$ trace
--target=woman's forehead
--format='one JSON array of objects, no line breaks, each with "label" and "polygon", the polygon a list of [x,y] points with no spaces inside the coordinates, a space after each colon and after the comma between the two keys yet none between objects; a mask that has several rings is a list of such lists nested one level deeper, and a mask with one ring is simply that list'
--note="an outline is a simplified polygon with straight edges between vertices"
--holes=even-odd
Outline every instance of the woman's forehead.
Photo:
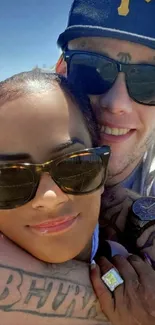
[{"label": "woman's forehead", "polygon": [[26,152],[35,155],[40,151],[46,151],[46,149],[53,148],[62,143],[74,137],[75,137],[83,141],[88,147],[91,143],[89,134],[82,115],[79,109],[73,101],[61,91],[55,88],[54,90],[41,94],[34,95],[27,97],[22,97],[7,103],[0,108],[0,151],[7,152],[11,150],[11,152]]},{"label": "woman's forehead", "polygon": [[43,121],[49,118],[51,119],[51,123],[55,124],[57,121],[57,125],[62,119],[65,121],[68,117],[72,118],[74,123],[75,117],[82,120],[84,120],[76,104],[72,101],[70,97],[63,92],[59,87],[40,93],[34,93],[21,96],[13,100],[6,101],[3,105],[0,105],[0,115],[1,119],[0,122],[1,124],[3,119],[6,123],[11,120],[15,120],[16,124],[18,124],[19,120],[27,122],[27,120],[31,120],[32,124],[35,119],[37,123],[38,122]]}]

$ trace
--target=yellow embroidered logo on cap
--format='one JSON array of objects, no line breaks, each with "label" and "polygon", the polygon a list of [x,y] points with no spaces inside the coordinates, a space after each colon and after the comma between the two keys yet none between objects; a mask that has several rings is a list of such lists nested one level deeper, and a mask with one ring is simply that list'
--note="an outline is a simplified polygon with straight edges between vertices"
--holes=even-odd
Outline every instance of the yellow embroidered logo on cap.
[{"label": "yellow embroidered logo on cap", "polygon": [[[123,16],[127,16],[130,10],[129,9],[130,0],[121,0],[121,3],[119,7],[118,8],[118,14]],[[140,1],[144,1],[148,3],[152,1],[153,0],[142,0]]]}]

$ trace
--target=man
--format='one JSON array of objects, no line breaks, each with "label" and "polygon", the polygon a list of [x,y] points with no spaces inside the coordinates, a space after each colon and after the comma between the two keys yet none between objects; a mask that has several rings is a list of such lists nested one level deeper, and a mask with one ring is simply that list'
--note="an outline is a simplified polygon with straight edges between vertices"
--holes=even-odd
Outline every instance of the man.
[{"label": "man", "polygon": [[[154,23],[155,2],[150,0],[139,0],[135,1],[123,0],[108,1],[98,0],[75,0],[72,5],[67,28],[58,38],[58,45],[62,48],[63,54],[56,66],[57,71],[64,74],[67,68],[68,78],[86,91],[89,96],[100,127],[100,145],[107,144],[111,146],[112,152],[112,157],[110,162],[107,186],[103,200],[102,216],[104,216],[103,224],[109,223],[113,226],[106,228],[106,235],[111,239],[116,239],[116,233],[124,232],[129,207],[138,196],[127,190],[131,190],[143,196],[155,196],[155,89],[155,32]],[[154,227],[147,229],[144,234],[145,240],[141,238],[137,243],[141,249],[154,231]],[[152,248],[150,253],[154,260],[155,256]]]},{"label": "man", "polygon": [[[155,2],[150,0],[124,1],[117,0],[113,1],[91,0],[75,0],[71,8],[68,26],[64,32],[59,36],[58,43],[64,53],[64,58],[67,62],[68,76],[71,79],[84,89],[90,96],[91,101],[99,123],[101,135],[100,144],[107,144],[111,146],[112,150],[112,157],[110,165],[108,184],[112,185],[120,183],[125,187],[133,190],[143,195],[155,195],[154,178],[153,172],[155,168],[154,163],[155,109],[155,29],[153,26],[155,7]],[[63,67],[60,63],[57,67],[60,72]],[[74,49],[74,55],[71,53]]]}]

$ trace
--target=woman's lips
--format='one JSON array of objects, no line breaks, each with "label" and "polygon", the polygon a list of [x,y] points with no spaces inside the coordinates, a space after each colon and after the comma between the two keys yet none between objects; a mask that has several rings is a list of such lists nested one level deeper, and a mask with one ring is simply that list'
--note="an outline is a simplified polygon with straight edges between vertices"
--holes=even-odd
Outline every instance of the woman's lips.
[{"label": "woman's lips", "polygon": [[42,223],[33,226],[29,226],[27,227],[36,233],[44,235],[53,233],[58,233],[67,230],[74,224],[77,219],[78,216],[69,216],[71,217],[59,218],[58,218],[54,220],[48,220]]}]

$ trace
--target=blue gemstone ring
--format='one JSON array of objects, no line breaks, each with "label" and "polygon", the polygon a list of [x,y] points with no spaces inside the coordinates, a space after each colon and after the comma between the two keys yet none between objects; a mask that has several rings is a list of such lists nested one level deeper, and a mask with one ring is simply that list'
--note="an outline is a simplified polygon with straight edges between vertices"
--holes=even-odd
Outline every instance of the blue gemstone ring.
[{"label": "blue gemstone ring", "polygon": [[102,280],[111,292],[112,292],[120,285],[124,283],[124,281],[118,272],[115,268],[111,268],[109,271],[104,274],[101,278]]}]

